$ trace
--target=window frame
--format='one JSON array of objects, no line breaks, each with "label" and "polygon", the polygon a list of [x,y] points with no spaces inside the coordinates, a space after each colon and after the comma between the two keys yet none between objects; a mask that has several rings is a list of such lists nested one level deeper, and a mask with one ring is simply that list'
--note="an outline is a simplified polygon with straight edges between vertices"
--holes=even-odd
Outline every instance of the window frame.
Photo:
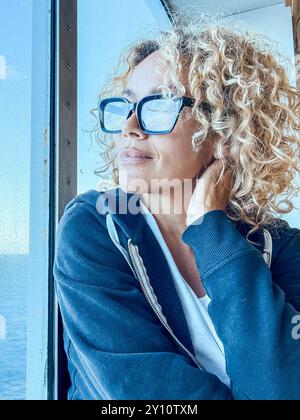
[{"label": "window frame", "polygon": [[32,45],[32,68],[31,77],[33,81],[31,93],[31,150],[30,173],[30,220],[29,243],[28,291],[27,302],[27,344],[26,367],[26,400],[47,400],[49,395],[49,369],[52,364],[49,352],[50,325],[52,324],[52,314],[50,310],[50,302],[52,302],[52,285],[49,279],[51,263],[53,259],[53,211],[52,192],[54,187],[53,180],[54,119],[52,114],[53,106],[53,64],[52,60],[53,46],[53,27],[52,0],[41,0],[38,7],[32,7],[32,27],[34,32],[40,34],[35,39]]},{"label": "window frame", "polygon": [[[77,75],[77,0],[52,0],[53,28],[55,50],[52,52],[53,66],[53,75],[57,70],[56,81],[53,76],[53,105],[57,108],[52,110],[56,118],[53,124],[53,131],[57,130],[57,149],[53,148],[53,159],[56,163],[53,167],[52,183],[55,187],[52,192],[53,213],[55,220],[53,232],[56,233],[59,221],[63,215],[66,204],[77,195]],[[51,301],[49,301],[49,312],[53,315],[49,322],[49,347],[48,384],[49,382],[48,400],[63,400],[67,399],[66,390],[69,379],[66,357],[64,353],[63,332],[62,322],[54,287],[53,270],[55,243],[55,234],[52,243],[52,255],[50,281]]]}]

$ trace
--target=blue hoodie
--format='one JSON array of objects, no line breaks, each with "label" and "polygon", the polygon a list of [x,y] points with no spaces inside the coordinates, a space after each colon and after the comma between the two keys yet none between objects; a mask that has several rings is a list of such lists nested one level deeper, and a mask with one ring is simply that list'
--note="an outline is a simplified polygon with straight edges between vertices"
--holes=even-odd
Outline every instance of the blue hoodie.
[{"label": "blue hoodie", "polygon": [[108,192],[116,200],[113,206],[105,200],[103,192],[91,190],[77,196],[68,203],[58,226],[53,274],[64,327],[64,344],[71,381],[67,399],[74,400],[292,400],[300,400],[300,341],[297,333],[300,311],[300,231],[280,218],[278,228],[269,230],[272,254],[264,255],[266,240],[262,227],[249,238],[257,244],[250,244],[245,237],[251,226],[242,222],[232,222],[222,210],[214,210],[206,213],[201,224],[193,223],[183,232],[181,239],[192,248],[203,284],[210,298],[209,313],[225,349],[226,369],[231,381],[231,390],[212,374],[204,370],[196,358],[184,314],[167,261],[152,231],[141,213],[128,210],[133,201],[139,210],[139,195],[126,193],[119,187]]}]

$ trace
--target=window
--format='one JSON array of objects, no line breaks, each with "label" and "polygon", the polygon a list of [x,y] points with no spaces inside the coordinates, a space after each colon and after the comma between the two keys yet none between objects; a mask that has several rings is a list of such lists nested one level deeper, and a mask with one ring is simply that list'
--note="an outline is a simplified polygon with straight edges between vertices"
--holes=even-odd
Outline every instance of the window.
[{"label": "window", "polygon": [[1,13],[0,18],[0,145],[1,149],[0,162],[1,195],[0,206],[0,349],[0,399],[47,399],[47,382],[44,378],[47,373],[46,369],[48,332],[48,261],[49,187],[49,114],[50,24],[50,0],[0,0]]},{"label": "window", "polygon": [[[52,388],[56,378],[50,375],[58,374],[58,386],[60,377],[59,367],[54,365],[53,361],[61,362],[53,352],[57,338],[61,349],[61,329],[58,338],[55,334],[56,310],[51,282],[53,247],[57,207],[60,216],[66,197],[70,196],[67,179],[76,170],[79,175],[78,192],[95,187],[98,179],[93,173],[97,163],[97,146],[90,147],[90,136],[84,131],[91,115],[88,111],[95,106],[98,90],[113,66],[124,45],[144,34],[144,25],[167,25],[169,20],[160,0],[100,2],[96,0],[78,0],[76,9],[76,1],[60,2],[53,0],[0,0],[1,11],[0,22],[0,144],[1,148],[0,165],[1,190],[0,215],[1,220],[0,243],[0,399],[45,399],[53,397]],[[71,132],[76,121],[71,113],[67,126],[62,116],[70,97],[76,98],[77,92],[73,92],[73,82],[76,77],[76,57],[68,57],[69,50],[59,47],[56,20],[60,23],[61,36],[69,43],[68,33],[76,38],[76,16],[79,24],[79,46],[78,51],[79,67],[78,90],[79,164],[64,159],[63,153],[59,153],[53,138],[57,136],[56,145],[62,145],[66,134]],[[55,77],[59,73],[60,79],[58,102],[56,104]],[[68,28],[67,23],[70,16],[70,7],[72,7],[73,29]],[[62,71],[70,59],[73,72]],[[110,51],[106,48],[108,38],[111,43]],[[60,60],[60,72],[56,63],[58,56]],[[58,203],[53,203],[58,195]],[[54,170],[58,169],[57,178]]]}]

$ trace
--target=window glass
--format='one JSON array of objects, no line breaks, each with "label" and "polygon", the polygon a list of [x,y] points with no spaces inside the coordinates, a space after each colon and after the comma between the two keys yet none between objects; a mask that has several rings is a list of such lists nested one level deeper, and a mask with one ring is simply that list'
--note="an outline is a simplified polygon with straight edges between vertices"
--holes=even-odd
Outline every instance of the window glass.
[{"label": "window glass", "polygon": [[48,77],[49,43],[49,2],[44,0],[0,0],[0,149],[0,189],[1,193],[0,208],[0,387],[0,399],[24,399],[32,397],[44,398],[46,394],[43,378],[46,357],[48,272],[47,264],[48,242],[48,157],[49,83]]}]

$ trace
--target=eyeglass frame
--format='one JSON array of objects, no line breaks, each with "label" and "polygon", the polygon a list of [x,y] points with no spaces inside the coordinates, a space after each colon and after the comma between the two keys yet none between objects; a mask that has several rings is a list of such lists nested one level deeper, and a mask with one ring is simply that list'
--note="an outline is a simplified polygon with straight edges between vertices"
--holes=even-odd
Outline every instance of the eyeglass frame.
[{"label": "eyeglass frame", "polygon": [[[98,108],[100,124],[102,131],[108,134],[121,134],[123,130],[106,130],[104,123],[104,109],[108,102],[116,102],[120,101],[127,103],[128,108],[129,112],[126,118],[126,122],[133,112],[136,112],[137,119],[140,130],[145,134],[158,135],[162,135],[171,133],[174,129],[177,123],[179,116],[181,112],[185,106],[192,107],[195,102],[195,99],[185,96],[177,97],[180,102],[179,109],[177,113],[177,116],[173,125],[170,130],[159,131],[147,130],[144,125],[141,118],[141,111],[143,104],[154,99],[166,99],[163,95],[159,94],[155,94],[144,97],[137,102],[133,103],[126,98],[121,96],[110,97],[98,100]],[[202,104],[204,108],[208,111],[212,110],[208,103],[203,102]],[[175,96],[174,94],[171,98]]]}]

